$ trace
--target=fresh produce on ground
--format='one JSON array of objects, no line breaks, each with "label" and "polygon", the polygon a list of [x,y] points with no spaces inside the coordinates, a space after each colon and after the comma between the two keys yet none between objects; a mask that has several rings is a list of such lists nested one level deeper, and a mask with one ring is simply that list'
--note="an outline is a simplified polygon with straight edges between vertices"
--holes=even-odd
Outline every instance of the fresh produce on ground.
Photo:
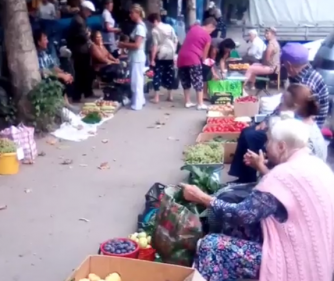
[{"label": "fresh produce on ground", "polygon": [[99,107],[107,106],[118,107],[119,105],[119,103],[114,101],[106,101],[102,100],[98,100],[94,103]]},{"label": "fresh produce on ground", "polygon": [[224,113],[223,112],[215,111],[208,111],[207,116],[208,118],[213,117],[224,117]]},{"label": "fresh produce on ground", "polygon": [[[203,132],[206,133],[232,133],[241,132],[244,128],[248,127],[248,124],[243,122],[237,122],[232,119],[226,118],[222,118],[214,121],[210,119],[208,119],[208,125],[207,125],[203,128]],[[217,118],[213,118],[211,119],[215,119]]]},{"label": "fresh produce on ground", "polygon": [[85,103],[83,106],[82,110],[82,114],[85,115],[88,113],[93,112],[99,112],[100,110],[100,108],[95,104],[97,103],[92,102],[94,103]]},{"label": "fresh produce on ground", "polygon": [[90,112],[86,114],[82,119],[83,122],[89,124],[95,124],[99,123],[102,119],[101,114],[100,112]]},{"label": "fresh produce on ground", "polygon": [[93,273],[90,273],[87,278],[80,279],[79,281],[122,281],[120,276],[117,272],[109,274],[105,279],[102,279],[97,275]]},{"label": "fresh produce on ground", "polygon": [[230,124],[234,122],[234,118],[227,117],[223,118],[225,117],[221,118],[208,118],[207,120],[207,124]]},{"label": "fresh produce on ground", "polygon": [[247,116],[240,116],[242,117],[237,117],[233,120],[237,122],[249,123],[253,120],[249,117]]},{"label": "fresh produce on ground", "polygon": [[258,98],[254,96],[244,96],[246,97],[241,97],[236,99],[235,102],[254,102],[252,103],[258,102]]},{"label": "fresh produce on ground", "polygon": [[223,152],[221,144],[217,142],[208,142],[206,143],[199,143],[195,145],[189,146],[184,152],[184,158],[185,164],[213,164],[222,163],[223,156]]},{"label": "fresh produce on ground", "polygon": [[208,111],[212,111],[227,112],[232,112],[234,108],[232,104],[228,102],[229,103],[227,103],[223,105],[213,105],[209,107]]},{"label": "fresh produce on ground", "polygon": [[128,254],[133,252],[136,250],[137,246],[133,241],[129,240],[116,239],[112,239],[108,241],[103,245],[103,250],[109,254],[120,255]]},{"label": "fresh produce on ground", "polygon": [[230,70],[246,70],[248,69],[250,65],[247,63],[232,63],[234,64],[230,64],[229,67]]},{"label": "fresh produce on ground", "polygon": [[129,238],[137,243],[141,249],[146,249],[151,248],[151,236],[148,236],[146,232],[141,232],[137,233],[137,232],[130,235],[129,234]]},{"label": "fresh produce on ground", "polygon": [[0,141],[0,154],[13,153],[17,151],[17,147],[15,143],[11,140],[7,138],[1,138]]},{"label": "fresh produce on ground", "polygon": [[237,142],[237,139],[229,139],[229,140],[225,138],[222,136],[218,136],[214,138],[213,137],[213,141],[223,143],[233,143]]}]

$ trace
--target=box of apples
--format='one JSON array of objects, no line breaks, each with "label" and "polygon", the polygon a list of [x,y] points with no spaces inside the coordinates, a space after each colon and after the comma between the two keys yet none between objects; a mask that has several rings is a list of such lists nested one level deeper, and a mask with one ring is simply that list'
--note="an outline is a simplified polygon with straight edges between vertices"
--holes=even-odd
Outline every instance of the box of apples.
[{"label": "box of apples", "polygon": [[246,96],[235,99],[234,104],[234,113],[235,117],[241,117],[245,116],[249,117],[253,117],[259,113],[260,104],[258,98],[254,96]]}]

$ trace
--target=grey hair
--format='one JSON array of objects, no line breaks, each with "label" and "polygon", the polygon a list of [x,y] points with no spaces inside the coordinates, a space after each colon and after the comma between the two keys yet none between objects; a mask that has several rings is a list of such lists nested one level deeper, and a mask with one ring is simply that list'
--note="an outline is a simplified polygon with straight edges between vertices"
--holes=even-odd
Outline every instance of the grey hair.
[{"label": "grey hair", "polygon": [[258,33],[256,29],[251,29],[251,31],[250,29],[248,33],[256,36],[258,35]]}]

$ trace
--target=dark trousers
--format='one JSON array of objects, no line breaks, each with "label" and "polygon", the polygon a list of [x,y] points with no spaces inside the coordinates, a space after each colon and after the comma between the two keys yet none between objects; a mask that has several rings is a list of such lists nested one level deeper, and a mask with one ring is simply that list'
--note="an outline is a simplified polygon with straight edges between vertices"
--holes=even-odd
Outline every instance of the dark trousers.
[{"label": "dark trousers", "polygon": [[261,130],[256,130],[254,125],[250,127],[246,128],[242,131],[238,140],[237,148],[230,168],[229,175],[233,176],[238,177],[240,182],[245,183],[249,183],[257,181],[257,171],[254,169],[244,164],[243,158],[248,149],[252,150],[256,153],[258,153],[260,149],[264,149],[265,144],[267,140],[267,136],[265,131]]},{"label": "dark trousers", "polygon": [[89,97],[93,95],[92,85],[93,81],[93,74],[91,64],[91,58],[89,53],[75,53],[77,52],[73,53],[73,57],[75,76],[74,82],[75,92],[73,97],[72,97],[74,101],[80,101],[82,93],[83,94],[85,95],[85,97]]},{"label": "dark trousers", "polygon": [[60,80],[60,81],[64,86],[63,92],[64,96],[66,94],[68,98],[72,98],[75,97],[75,90],[74,83],[67,84]]}]

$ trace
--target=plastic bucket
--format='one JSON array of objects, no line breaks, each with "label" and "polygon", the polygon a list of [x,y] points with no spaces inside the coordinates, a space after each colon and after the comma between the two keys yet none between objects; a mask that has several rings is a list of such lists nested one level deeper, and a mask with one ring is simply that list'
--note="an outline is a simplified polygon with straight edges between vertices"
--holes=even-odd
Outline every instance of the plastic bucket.
[{"label": "plastic bucket", "polygon": [[[121,257],[137,259],[138,258],[139,250],[139,244],[134,241],[130,239],[126,238],[118,238],[114,239],[111,239],[106,241],[101,244],[100,249],[100,250],[103,255],[112,256]],[[124,254],[112,254],[105,251],[104,248],[105,244],[110,241],[115,241],[113,240],[130,241],[135,244],[136,248],[133,252],[128,253]]]},{"label": "plastic bucket", "polygon": [[138,259],[142,260],[153,261],[155,260],[155,256],[156,250],[152,248],[148,248],[146,249],[141,249],[139,250],[139,254]]},{"label": "plastic bucket", "polygon": [[16,152],[14,153],[10,153],[0,154],[0,174],[3,175],[13,175],[18,173],[19,171],[19,167],[20,163],[18,159],[17,160],[17,156]]}]

